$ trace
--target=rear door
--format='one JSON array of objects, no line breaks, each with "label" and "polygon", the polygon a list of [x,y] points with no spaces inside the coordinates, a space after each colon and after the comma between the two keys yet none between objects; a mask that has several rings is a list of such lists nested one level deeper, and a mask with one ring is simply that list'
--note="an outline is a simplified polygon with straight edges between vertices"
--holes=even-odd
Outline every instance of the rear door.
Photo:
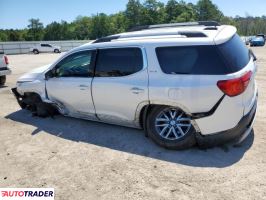
[{"label": "rear door", "polygon": [[47,47],[46,51],[49,52],[53,52],[54,51],[52,45],[48,44],[46,44],[46,49]]},{"label": "rear door", "polygon": [[148,76],[146,64],[143,53],[143,49],[135,47],[129,47],[127,48],[117,48],[99,49],[97,55],[97,59],[95,71],[95,76],[92,85],[92,92],[96,113],[99,119],[106,122],[124,125],[133,125],[134,123],[136,110],[139,104],[148,100]]},{"label": "rear door", "polygon": [[48,49],[47,44],[41,44],[40,47],[39,51],[42,52],[48,52]]},{"label": "rear door", "polygon": [[95,118],[95,111],[92,99],[91,92],[91,84],[93,77],[93,68],[95,55],[95,51],[91,50],[87,50],[74,53],[66,57],[58,63],[55,67],[55,77],[48,79],[46,82],[47,93],[50,100],[51,100],[58,104],[62,109],[64,113],[63,114],[69,115],[77,117],[88,118]]}]

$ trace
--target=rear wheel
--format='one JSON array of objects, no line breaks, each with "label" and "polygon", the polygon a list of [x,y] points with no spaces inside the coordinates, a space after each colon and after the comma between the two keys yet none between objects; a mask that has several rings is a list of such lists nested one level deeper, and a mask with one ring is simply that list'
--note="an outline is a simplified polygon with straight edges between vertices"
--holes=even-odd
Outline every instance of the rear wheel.
[{"label": "rear wheel", "polygon": [[39,54],[39,51],[36,49],[34,49],[33,52],[35,54]]},{"label": "rear wheel", "polygon": [[57,48],[56,50],[55,48],[54,53],[59,53],[60,52]]},{"label": "rear wheel", "polygon": [[147,127],[148,135],[158,144],[166,148],[171,149],[180,150],[190,148],[196,144],[195,135],[195,129],[191,123],[191,119],[185,112],[178,108],[174,107],[160,106],[156,106],[151,112],[148,116],[147,123]]},{"label": "rear wheel", "polygon": [[3,86],[5,84],[6,80],[6,76],[0,76],[0,86]]}]

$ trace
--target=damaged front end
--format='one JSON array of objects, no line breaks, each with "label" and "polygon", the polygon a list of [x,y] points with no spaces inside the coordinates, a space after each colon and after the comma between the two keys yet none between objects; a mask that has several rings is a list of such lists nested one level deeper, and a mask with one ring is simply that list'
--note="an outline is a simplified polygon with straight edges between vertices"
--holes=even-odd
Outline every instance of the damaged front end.
[{"label": "damaged front end", "polygon": [[12,88],[11,90],[14,95],[16,98],[19,105],[22,109],[26,109],[27,105],[24,101],[24,96],[22,96],[22,95],[18,93],[17,88]]},{"label": "damaged front end", "polygon": [[52,117],[58,114],[58,112],[57,108],[53,105],[49,103],[43,102],[38,94],[34,93],[26,93],[23,95],[20,94],[17,90],[17,88],[12,88],[11,90],[14,95],[16,98],[18,103],[22,109],[26,109],[31,111],[32,112],[34,116],[45,117]]}]

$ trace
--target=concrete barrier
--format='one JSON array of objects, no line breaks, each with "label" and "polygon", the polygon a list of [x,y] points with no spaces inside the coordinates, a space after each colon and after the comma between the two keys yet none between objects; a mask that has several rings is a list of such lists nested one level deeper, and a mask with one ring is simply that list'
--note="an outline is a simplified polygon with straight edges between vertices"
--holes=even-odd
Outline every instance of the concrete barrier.
[{"label": "concrete barrier", "polygon": [[69,41],[30,41],[12,42],[0,42],[0,52],[2,51],[6,54],[22,54],[29,53],[30,48],[36,45],[37,44],[44,43],[53,44],[51,45],[61,46],[61,51],[67,51],[73,48],[77,47],[86,43],[90,42],[90,40],[71,40]]}]

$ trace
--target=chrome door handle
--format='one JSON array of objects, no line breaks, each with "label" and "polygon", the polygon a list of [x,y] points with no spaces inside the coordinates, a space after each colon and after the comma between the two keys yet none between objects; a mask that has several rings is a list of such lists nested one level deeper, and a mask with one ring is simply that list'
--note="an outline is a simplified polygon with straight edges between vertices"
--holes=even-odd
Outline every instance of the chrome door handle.
[{"label": "chrome door handle", "polygon": [[144,92],[144,89],[136,87],[134,87],[130,89],[134,94],[138,94]]}]

